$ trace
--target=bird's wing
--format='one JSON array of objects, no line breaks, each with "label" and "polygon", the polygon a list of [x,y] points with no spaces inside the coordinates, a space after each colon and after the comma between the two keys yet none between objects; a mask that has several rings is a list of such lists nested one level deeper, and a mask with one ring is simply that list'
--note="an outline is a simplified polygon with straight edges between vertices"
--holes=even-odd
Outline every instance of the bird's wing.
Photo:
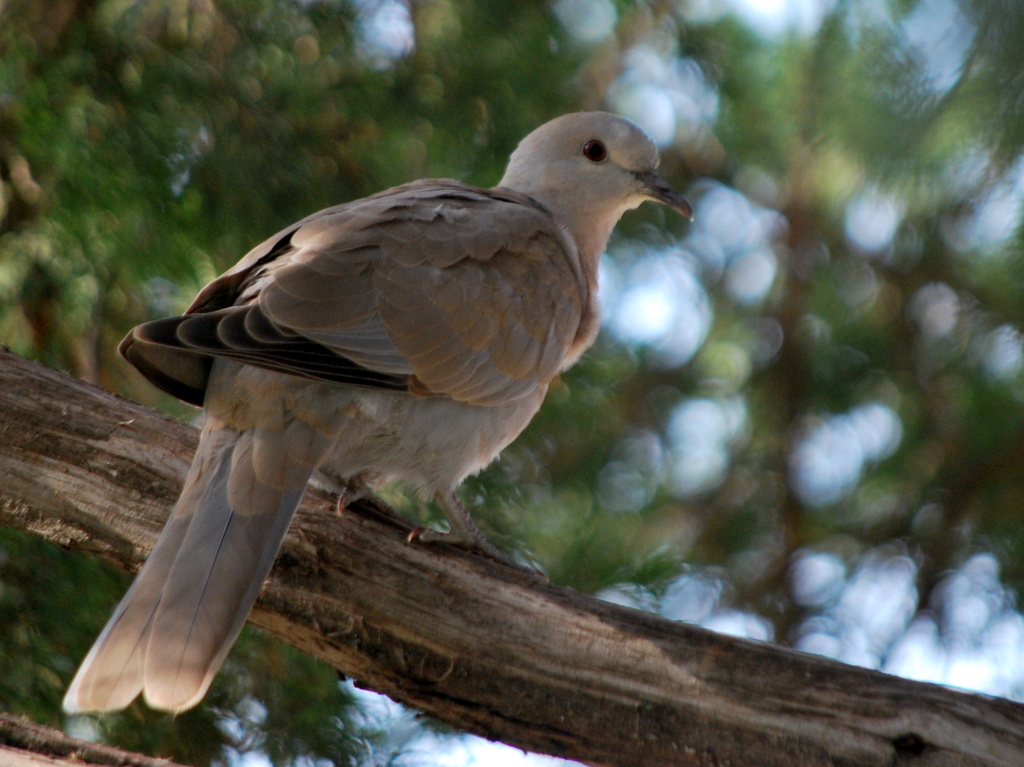
[{"label": "bird's wing", "polygon": [[211,357],[221,356],[299,376],[361,386],[407,390],[479,404],[492,404],[515,399],[546,383],[558,372],[577,331],[588,297],[575,245],[546,209],[524,196],[502,190],[486,190],[450,181],[428,181],[399,187],[369,198],[314,214],[259,246],[231,270],[206,287],[185,315],[136,327],[122,345],[122,352],[154,383],[188,401],[201,402]]}]

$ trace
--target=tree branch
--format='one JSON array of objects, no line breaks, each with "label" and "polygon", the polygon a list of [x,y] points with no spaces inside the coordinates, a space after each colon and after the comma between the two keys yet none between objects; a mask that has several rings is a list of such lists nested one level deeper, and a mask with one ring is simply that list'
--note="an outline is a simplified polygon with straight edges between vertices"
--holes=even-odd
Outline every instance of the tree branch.
[{"label": "tree branch", "polygon": [[[802,765],[1024,765],[1024,705],[901,679],[774,646],[727,637],[593,599],[472,554],[441,546],[410,546],[403,541],[410,527],[363,507],[338,516],[325,492],[310,491],[305,500],[252,618],[255,624],[327,662],[365,685],[463,730],[532,750],[604,765]],[[5,392],[0,437],[0,524],[32,532],[62,546],[89,551],[136,570],[151,546],[177,494],[197,438],[192,428],[7,352],[0,352],[0,390]]]},{"label": "tree branch", "polygon": [[38,725],[27,719],[0,712],[0,763],[8,767],[55,767],[62,764],[71,767],[82,767],[86,765],[102,765],[106,767],[181,767],[165,759],[155,759],[119,749],[87,742],[69,736],[60,731]]}]

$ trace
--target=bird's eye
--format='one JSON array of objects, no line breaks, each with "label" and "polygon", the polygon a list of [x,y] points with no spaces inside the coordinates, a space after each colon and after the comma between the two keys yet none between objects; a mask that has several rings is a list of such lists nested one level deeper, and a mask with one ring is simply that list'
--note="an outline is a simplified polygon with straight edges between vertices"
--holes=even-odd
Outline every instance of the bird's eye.
[{"label": "bird's eye", "polygon": [[582,150],[585,157],[589,160],[596,163],[601,162],[606,159],[608,155],[606,146],[602,141],[595,139],[591,139],[584,144]]}]

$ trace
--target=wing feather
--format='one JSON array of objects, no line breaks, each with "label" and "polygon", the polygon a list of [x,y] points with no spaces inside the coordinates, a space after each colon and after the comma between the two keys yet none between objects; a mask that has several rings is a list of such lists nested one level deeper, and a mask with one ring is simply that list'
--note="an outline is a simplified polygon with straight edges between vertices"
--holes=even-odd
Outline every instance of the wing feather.
[{"label": "wing feather", "polygon": [[449,181],[415,183],[315,214],[263,243],[202,292],[186,315],[141,325],[121,344],[124,355],[155,383],[173,393],[195,395],[204,388],[209,358],[220,356],[295,375],[358,386],[379,387],[445,396],[477,404],[496,404],[527,395],[558,373],[579,329],[588,294],[574,244],[546,209],[524,196],[501,189],[487,190]]}]

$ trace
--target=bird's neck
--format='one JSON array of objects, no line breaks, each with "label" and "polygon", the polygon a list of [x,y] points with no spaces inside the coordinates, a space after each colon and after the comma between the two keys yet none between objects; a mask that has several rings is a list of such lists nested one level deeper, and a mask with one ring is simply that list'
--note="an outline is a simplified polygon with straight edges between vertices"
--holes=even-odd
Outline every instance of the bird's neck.
[{"label": "bird's neck", "polygon": [[598,275],[600,258],[605,251],[610,234],[618,218],[587,215],[589,211],[577,208],[575,217],[572,211],[559,210],[559,206],[547,203],[559,224],[567,230],[577,247],[580,266],[586,287],[586,299],[577,333],[566,355],[565,368],[571,366],[594,341],[600,325],[600,310],[598,298]]},{"label": "bird's neck", "polygon": [[610,198],[605,189],[599,185],[579,183],[568,186],[563,182],[567,174],[556,166],[539,168],[528,166],[525,171],[522,163],[510,162],[499,186],[527,195],[550,210],[556,220],[572,237],[578,248],[582,260],[593,264],[596,272],[596,262],[605,250],[612,230],[628,206],[617,200]]},{"label": "bird's neck", "polygon": [[586,299],[578,332],[566,356],[566,367],[570,366],[593,342],[600,323],[598,297],[598,275],[600,258],[605,251],[611,232],[628,206],[611,206],[606,198],[585,187],[571,191],[554,188],[543,175],[524,177],[517,176],[509,170],[500,186],[527,195],[550,211],[557,224],[564,229],[576,246],[580,267],[585,284]]}]

